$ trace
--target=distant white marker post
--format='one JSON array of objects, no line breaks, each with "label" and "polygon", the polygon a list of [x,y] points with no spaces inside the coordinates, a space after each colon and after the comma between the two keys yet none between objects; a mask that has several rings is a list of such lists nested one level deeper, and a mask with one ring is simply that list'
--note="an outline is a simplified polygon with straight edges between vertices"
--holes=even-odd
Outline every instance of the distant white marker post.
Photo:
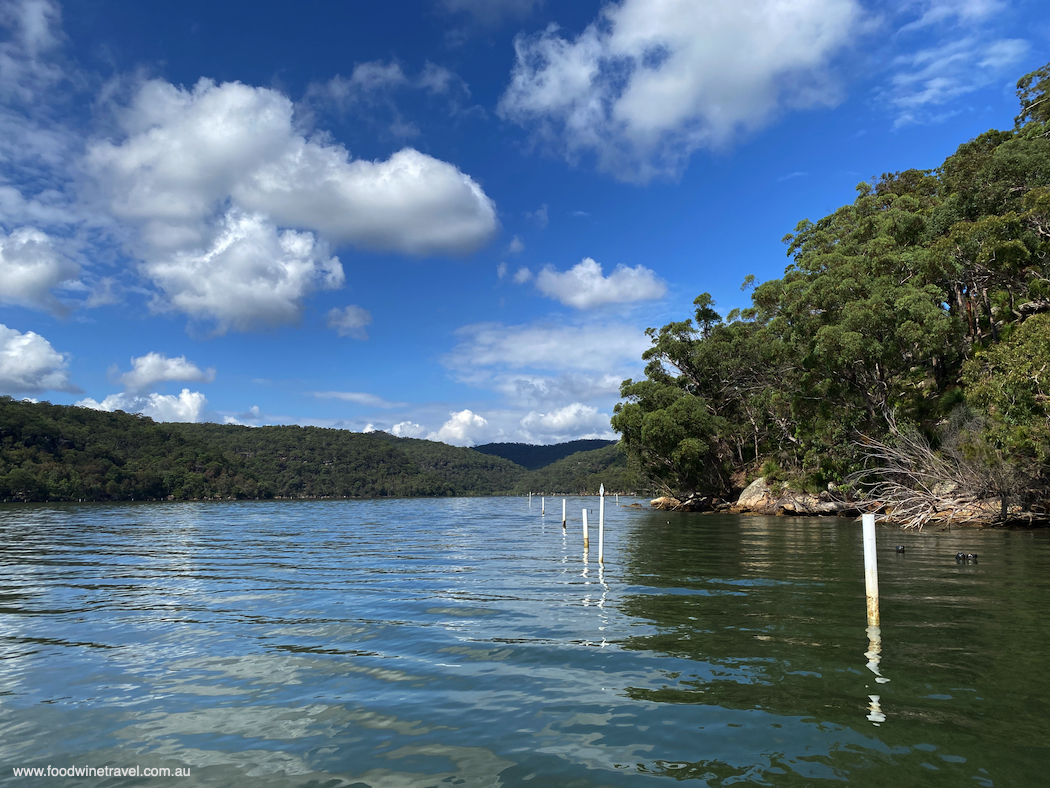
[{"label": "distant white marker post", "polygon": [[605,494],[603,482],[600,486],[599,497],[600,495],[599,512],[599,537],[598,560],[600,564],[604,561],[604,517],[605,511],[604,494]]}]

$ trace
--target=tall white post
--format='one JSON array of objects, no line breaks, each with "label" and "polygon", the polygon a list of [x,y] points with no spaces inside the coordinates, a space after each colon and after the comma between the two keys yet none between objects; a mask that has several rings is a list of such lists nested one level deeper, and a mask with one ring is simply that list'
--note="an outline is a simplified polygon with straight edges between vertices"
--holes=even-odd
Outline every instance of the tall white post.
[{"label": "tall white post", "polygon": [[599,512],[599,539],[598,560],[600,564],[604,561],[604,515],[605,511],[604,494],[604,483],[600,485],[599,497],[600,495]]},{"label": "tall white post", "polygon": [[582,509],[583,535],[583,543],[585,551],[589,548],[588,527],[588,513],[587,509]]},{"label": "tall white post", "polygon": [[880,627],[878,578],[876,544],[875,519],[875,514],[863,514],[862,519],[864,550],[864,568],[867,609],[867,622],[869,627]]},{"label": "tall white post", "polygon": [[563,498],[563,511],[562,524],[564,530],[567,526],[566,507],[566,499]]},{"label": "tall white post", "polygon": [[530,490],[529,495],[529,508],[531,511],[532,501],[532,493]]},{"label": "tall white post", "polygon": [[541,515],[545,515],[545,497],[541,497]]}]

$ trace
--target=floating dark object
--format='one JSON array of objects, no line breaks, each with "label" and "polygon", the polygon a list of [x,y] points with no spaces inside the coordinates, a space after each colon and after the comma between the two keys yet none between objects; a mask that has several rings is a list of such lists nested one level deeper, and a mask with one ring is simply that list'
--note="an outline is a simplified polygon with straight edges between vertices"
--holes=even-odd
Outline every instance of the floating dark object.
[{"label": "floating dark object", "polygon": [[962,552],[958,552],[955,557],[956,561],[959,562],[964,562],[966,559],[966,554]]},{"label": "floating dark object", "polygon": [[896,552],[901,554],[905,553],[905,546],[903,545],[899,545],[897,546],[896,547]]},{"label": "floating dark object", "polygon": [[967,557],[967,562],[972,563],[977,563],[978,555],[976,554],[968,554]]},{"label": "floating dark object", "polygon": [[957,563],[977,563],[978,555],[976,554],[969,554],[960,552],[957,553],[955,558]]}]

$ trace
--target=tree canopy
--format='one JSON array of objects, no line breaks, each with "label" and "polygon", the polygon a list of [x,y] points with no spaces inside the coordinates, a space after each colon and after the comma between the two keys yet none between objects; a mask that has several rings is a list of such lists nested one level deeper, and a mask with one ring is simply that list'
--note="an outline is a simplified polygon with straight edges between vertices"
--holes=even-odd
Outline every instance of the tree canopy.
[{"label": "tree canopy", "polygon": [[891,438],[907,425],[923,432],[935,446],[953,410],[963,405],[981,416],[980,435],[972,436],[1004,462],[1023,460],[1036,469],[1024,494],[1029,503],[1042,494],[1047,462],[1046,356],[1050,283],[1050,63],[1017,82],[1021,109],[1014,130],[988,132],[963,144],[936,169],[886,173],[858,186],[855,201],[816,221],[804,220],[785,239],[790,262],[781,278],[758,284],[749,276],[743,286],[753,289],[750,308],[721,317],[708,293],[696,298],[694,318],[650,330],[645,381],[624,381],[613,423],[627,449],[657,486],[670,495],[725,494],[742,483],[745,473],[781,475],[810,490],[857,480],[868,459],[864,441]]}]

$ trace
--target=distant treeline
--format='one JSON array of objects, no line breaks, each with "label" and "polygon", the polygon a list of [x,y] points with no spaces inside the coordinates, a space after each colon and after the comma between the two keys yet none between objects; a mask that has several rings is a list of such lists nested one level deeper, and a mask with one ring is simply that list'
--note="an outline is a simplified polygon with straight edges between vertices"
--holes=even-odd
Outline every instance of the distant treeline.
[{"label": "distant treeline", "polygon": [[0,500],[41,501],[202,499],[493,495],[538,492],[590,493],[602,483],[611,491],[640,491],[644,484],[615,445],[565,456],[556,463],[533,472],[502,457],[430,441],[395,437],[383,432],[364,434],[342,430],[292,426],[250,428],[236,425],[156,423],[146,417],[122,412],[108,413],[84,408],[20,401],[0,396]]}]

